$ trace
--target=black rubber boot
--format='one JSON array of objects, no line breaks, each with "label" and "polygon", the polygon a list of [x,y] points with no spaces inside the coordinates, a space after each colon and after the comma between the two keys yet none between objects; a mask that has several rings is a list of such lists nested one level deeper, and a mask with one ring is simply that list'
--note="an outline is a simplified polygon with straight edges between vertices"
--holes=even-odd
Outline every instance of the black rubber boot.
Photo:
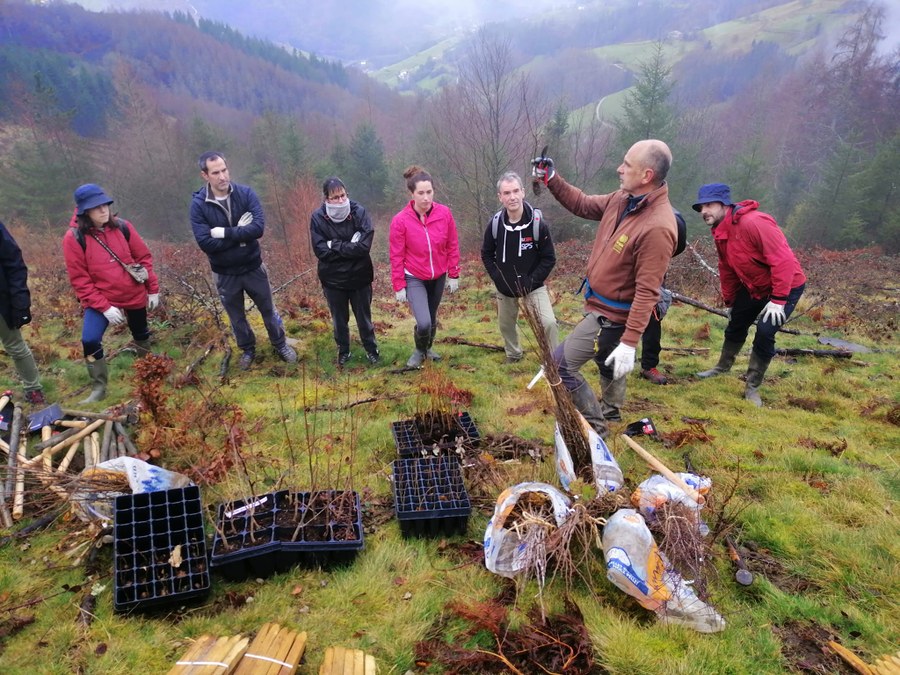
[{"label": "black rubber boot", "polygon": [[87,368],[92,384],[92,390],[90,395],[78,403],[93,403],[103,400],[106,396],[106,391],[108,380],[108,367],[105,358],[101,358],[91,361],[87,361]]},{"label": "black rubber boot", "polygon": [[626,377],[611,380],[600,376],[601,390],[600,408],[604,418],[608,421],[621,421],[621,409],[624,404],[626,393]]},{"label": "black rubber boot", "polygon": [[437,329],[434,324],[431,329],[429,338],[426,350],[427,357],[433,361],[439,361],[442,357],[432,349]]},{"label": "black rubber boot", "polygon": [[151,354],[152,354],[151,347],[150,338],[143,340],[135,340],[136,354],[138,358],[142,358]]},{"label": "black rubber boot", "polygon": [[609,431],[607,422],[603,414],[600,403],[597,399],[590,385],[586,381],[578,387],[569,392],[573,403],[578,411],[583,415],[585,419],[601,437],[605,439]]},{"label": "black rubber boot", "polygon": [[722,349],[718,363],[711,369],[697,373],[697,377],[702,378],[709,378],[730,371],[741,348],[744,343],[737,343],[724,340]]},{"label": "black rubber boot", "polygon": [[414,329],[414,338],[415,348],[406,365],[410,368],[421,368],[425,360],[430,338],[428,334],[421,335],[416,331]]},{"label": "black rubber boot", "polygon": [[751,352],[746,378],[745,399],[751,402],[758,407],[762,407],[763,404],[760,396],[758,390],[763,380],[770,363],[772,359],[765,359],[757,355],[755,351]]}]

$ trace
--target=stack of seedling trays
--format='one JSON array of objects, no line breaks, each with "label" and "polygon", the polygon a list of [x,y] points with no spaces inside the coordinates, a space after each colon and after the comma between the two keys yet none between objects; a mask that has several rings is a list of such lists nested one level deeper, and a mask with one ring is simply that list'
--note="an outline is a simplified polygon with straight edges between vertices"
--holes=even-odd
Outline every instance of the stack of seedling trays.
[{"label": "stack of seedling trays", "polygon": [[393,488],[396,513],[403,536],[448,536],[465,534],[471,512],[471,503],[463,480],[460,455],[456,452],[460,446],[476,447],[480,438],[471,416],[466,412],[455,416],[441,415],[442,425],[433,424],[425,417],[392,423],[392,431],[400,458],[393,462]]},{"label": "stack of seedling trays", "polygon": [[363,531],[359,496],[357,492],[328,490],[307,492],[293,492],[285,490],[248,499],[220,504],[217,509],[215,533],[209,566],[227,579],[264,578],[276,572],[283,572],[298,564],[308,566],[329,567],[351,562],[363,546]]},{"label": "stack of seedling trays", "polygon": [[199,489],[196,485],[183,488],[117,496],[115,503],[114,528],[114,609],[119,612],[142,611],[205,596],[211,589]]}]

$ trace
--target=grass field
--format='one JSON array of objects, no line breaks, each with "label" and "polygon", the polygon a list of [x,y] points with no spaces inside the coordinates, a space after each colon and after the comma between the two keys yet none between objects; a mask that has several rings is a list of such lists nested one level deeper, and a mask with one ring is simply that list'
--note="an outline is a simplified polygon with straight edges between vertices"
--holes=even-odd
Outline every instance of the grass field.
[{"label": "grass field", "polygon": [[[214,484],[201,484],[203,507],[273,489],[353,488],[364,505],[365,547],[352,565],[335,570],[297,568],[263,579],[232,583],[214,576],[209,599],[147,616],[115,614],[112,607],[111,546],[103,546],[90,566],[66,553],[89,538],[79,521],[60,518],[44,531],[7,541],[0,550],[0,673],[164,673],[199,635],[254,634],[268,620],[309,633],[309,646],[301,673],[317,673],[326,647],[336,644],[374,654],[382,673],[508,672],[499,655],[512,657],[521,635],[558,630],[566,616],[578,630],[561,642],[582,647],[591,669],[564,672],[657,673],[779,673],[813,663],[822,672],[850,672],[825,644],[832,638],[870,661],[900,645],[900,519],[896,510],[900,487],[896,334],[897,305],[888,286],[898,264],[869,253],[829,260],[809,255],[809,288],[792,329],[843,337],[878,350],[850,358],[776,358],[761,391],[766,406],[758,410],[742,399],[746,348],[731,374],[701,382],[692,375],[716,360],[725,320],[690,306],[676,305],[663,323],[663,347],[709,351],[664,351],[662,368],[671,379],[666,387],[630,375],[625,422],[651,415],[667,441],[643,443],[673,469],[682,470],[684,453],[714,482],[706,518],[713,524],[724,509],[756,580],[750,587],[738,586],[721,540],[713,543],[708,600],[727,619],[726,631],[709,636],[662,624],[606,580],[602,552],[596,546],[568,593],[562,579],[551,579],[540,598],[534,581],[516,585],[485,570],[480,542],[500,490],[527,479],[558,484],[552,460],[553,406],[545,384],[525,390],[539,365],[528,329],[522,331],[527,358],[508,367],[501,352],[442,339],[499,345],[491,287],[477,260],[465,259],[460,293],[444,297],[437,346],[445,358],[419,372],[399,372],[411,350],[412,319],[391,297],[385,264],[379,261],[373,311],[384,362],[369,366],[354,334],[354,358],[343,371],[335,368],[330,323],[313,274],[278,297],[288,332],[299,341],[300,365],[287,367],[260,344],[261,360],[246,374],[232,366],[226,382],[219,381],[220,347],[199,363],[193,383],[175,389],[171,382],[226,332],[208,313],[190,309],[191,299],[173,279],[207,274],[197,257],[159,255],[166,311],[155,323],[156,350],[176,359],[164,390],[167,426],[145,413],[134,434],[142,450],[157,449],[161,465],[184,473],[228,455],[239,430],[242,459]],[[391,465],[395,455],[389,424],[437,405],[471,412],[486,442],[465,475],[474,506],[465,537],[404,539],[392,514]],[[50,400],[70,404],[82,397],[87,375],[77,359],[80,322],[47,308],[25,332],[41,363]],[[552,284],[563,337],[582,315],[576,295],[585,247],[571,241],[561,248]],[[715,303],[714,285],[685,253],[669,276],[672,287]],[[536,444],[549,455],[545,460],[492,461],[502,433]],[[112,359],[110,404],[128,400],[137,388],[131,355]],[[618,439],[611,446],[632,488],[651,474],[642,461]],[[31,282],[44,291],[43,306],[73,309],[61,300],[50,302],[51,278],[34,268]],[[812,335],[781,335],[780,347],[823,348]],[[79,605],[92,588],[97,596],[90,622],[78,623]],[[106,339],[110,351],[127,343],[127,333],[115,332]],[[460,667],[460,655],[482,659],[479,667]],[[589,363],[583,371],[596,391],[597,373]],[[834,283],[848,292],[829,294]]]}]

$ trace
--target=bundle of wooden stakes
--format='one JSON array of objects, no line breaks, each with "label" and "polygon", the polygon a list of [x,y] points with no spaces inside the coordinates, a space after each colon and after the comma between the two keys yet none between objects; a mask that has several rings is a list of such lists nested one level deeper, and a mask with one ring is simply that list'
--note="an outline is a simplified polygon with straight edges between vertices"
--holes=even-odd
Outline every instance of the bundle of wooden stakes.
[{"label": "bundle of wooden stakes", "polygon": [[177,662],[175,666],[169,671],[169,675],[228,675],[234,672],[235,667],[248,648],[249,638],[245,638],[240,635],[216,638],[208,635],[202,635]]},{"label": "bundle of wooden stakes", "polygon": [[376,664],[373,656],[366,654],[361,650],[355,649],[347,649],[342,647],[334,646],[326,649],[324,660],[319,671],[319,675],[375,675],[377,671]]},{"label": "bundle of wooden stakes", "polygon": [[234,675],[290,675],[295,673],[306,647],[307,633],[289,630],[273,623],[266,623],[260,630],[234,671]]}]

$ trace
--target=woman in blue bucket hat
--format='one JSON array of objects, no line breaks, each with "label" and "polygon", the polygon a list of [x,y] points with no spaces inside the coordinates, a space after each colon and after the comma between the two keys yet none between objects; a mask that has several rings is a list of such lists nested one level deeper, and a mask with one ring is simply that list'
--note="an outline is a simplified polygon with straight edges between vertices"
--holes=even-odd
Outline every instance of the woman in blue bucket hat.
[{"label": "woman in blue bucket hat", "polygon": [[80,403],[91,403],[105,399],[108,377],[108,367],[101,344],[107,326],[127,322],[140,356],[150,354],[150,332],[146,313],[156,308],[159,302],[159,286],[150,251],[132,224],[111,212],[112,199],[96,183],[78,186],[74,193],[76,209],[63,240],[63,251],[70,282],[83,308],[82,346],[92,387],[91,394]]}]

